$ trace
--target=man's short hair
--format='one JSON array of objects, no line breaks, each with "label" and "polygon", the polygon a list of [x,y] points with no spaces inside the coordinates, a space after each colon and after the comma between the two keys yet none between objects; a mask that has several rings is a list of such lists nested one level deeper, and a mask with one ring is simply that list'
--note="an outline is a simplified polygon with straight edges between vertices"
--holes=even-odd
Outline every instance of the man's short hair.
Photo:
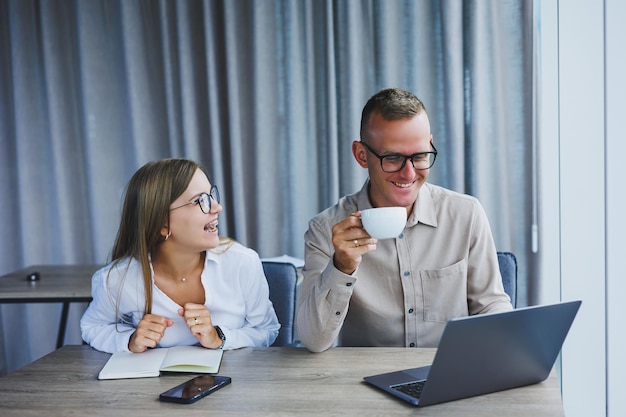
[{"label": "man's short hair", "polygon": [[362,113],[360,131],[361,140],[368,139],[368,127],[371,116],[375,113],[380,114],[384,120],[393,120],[410,119],[422,112],[426,111],[424,104],[413,94],[399,88],[387,88],[378,92],[370,98],[364,107]]}]

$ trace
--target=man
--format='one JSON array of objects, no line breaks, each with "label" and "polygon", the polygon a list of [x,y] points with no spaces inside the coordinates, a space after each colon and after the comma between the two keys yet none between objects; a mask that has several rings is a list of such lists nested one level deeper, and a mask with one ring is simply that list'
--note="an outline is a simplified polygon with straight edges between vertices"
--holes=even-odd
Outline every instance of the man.
[{"label": "man", "polygon": [[[456,317],[513,309],[509,298],[504,291],[498,265],[496,249],[486,215],[478,200],[425,182],[437,153],[433,143],[427,113],[421,101],[411,93],[398,89],[385,89],[372,96],[363,109],[360,134],[361,141],[352,142],[352,152],[358,164],[368,170],[369,178],[358,193],[346,196],[311,220],[305,236],[305,254],[304,279],[299,292],[296,314],[296,327],[300,340],[312,352],[321,352],[334,345],[351,346],[383,346],[436,347],[448,319]],[[360,211],[369,207],[401,206],[407,209],[407,224],[399,238],[376,241],[364,230],[360,218]]]}]

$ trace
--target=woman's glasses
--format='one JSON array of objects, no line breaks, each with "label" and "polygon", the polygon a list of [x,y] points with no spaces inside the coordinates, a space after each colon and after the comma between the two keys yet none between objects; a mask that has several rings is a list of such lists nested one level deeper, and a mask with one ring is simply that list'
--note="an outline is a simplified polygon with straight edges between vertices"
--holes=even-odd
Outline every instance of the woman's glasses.
[{"label": "woman's glasses", "polygon": [[213,185],[210,190],[210,193],[203,193],[196,199],[190,202],[174,208],[171,208],[170,211],[183,207],[194,204],[198,204],[203,213],[207,214],[210,213],[212,206],[212,199],[219,204],[220,200],[219,192],[217,186]]}]

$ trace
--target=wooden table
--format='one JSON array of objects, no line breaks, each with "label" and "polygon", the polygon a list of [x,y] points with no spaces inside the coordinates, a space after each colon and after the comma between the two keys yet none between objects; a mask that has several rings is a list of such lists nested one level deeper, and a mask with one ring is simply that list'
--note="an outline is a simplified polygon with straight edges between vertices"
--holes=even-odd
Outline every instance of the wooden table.
[{"label": "wooden table", "polygon": [[[91,278],[93,274],[101,266],[97,265],[37,265],[13,272],[0,277],[0,303],[63,303],[57,339],[57,349],[63,345],[67,323],[70,302],[91,302]],[[27,281],[27,276],[35,272],[39,273],[39,281]]]},{"label": "wooden table", "polygon": [[232,377],[232,384],[191,405],[165,403],[158,401],[158,394],[193,377],[188,374],[166,374],[153,378],[98,381],[97,374],[110,356],[86,346],[67,345],[0,380],[0,416],[66,416],[70,415],[151,417],[160,416],[346,416],[491,416],[519,417],[563,416],[559,384],[554,372],[547,380],[539,384],[422,408],[416,408],[362,382],[362,376],[431,363],[436,349],[382,348],[335,348],[315,355],[302,348],[248,348],[225,352],[219,374]]}]

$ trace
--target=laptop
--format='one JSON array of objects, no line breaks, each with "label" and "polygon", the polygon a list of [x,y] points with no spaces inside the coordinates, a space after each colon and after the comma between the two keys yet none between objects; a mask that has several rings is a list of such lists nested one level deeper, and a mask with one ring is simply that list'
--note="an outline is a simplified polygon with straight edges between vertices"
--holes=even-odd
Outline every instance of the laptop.
[{"label": "laptop", "polygon": [[416,406],[426,406],[537,383],[546,379],[550,374],[567,334],[580,307],[581,301],[560,302],[561,303],[520,308],[505,312],[477,315],[452,319],[446,324],[432,365],[365,377],[366,382]]}]

